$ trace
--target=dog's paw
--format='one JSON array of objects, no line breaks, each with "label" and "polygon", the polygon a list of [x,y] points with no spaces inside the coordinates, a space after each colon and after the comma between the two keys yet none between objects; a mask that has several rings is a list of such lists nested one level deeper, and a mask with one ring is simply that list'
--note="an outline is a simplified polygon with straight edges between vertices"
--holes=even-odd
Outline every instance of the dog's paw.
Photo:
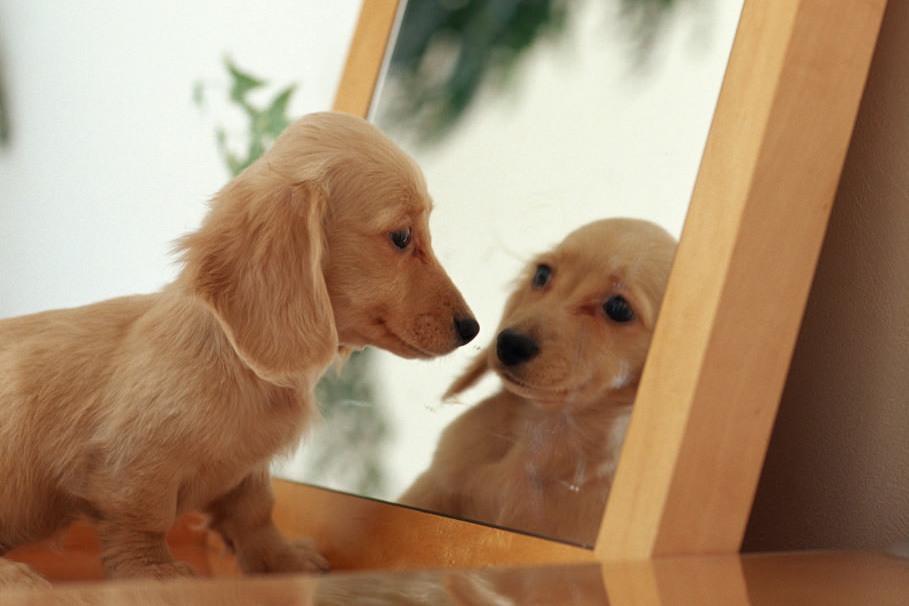
[{"label": "dog's paw", "polygon": [[188,563],[180,561],[174,561],[165,563],[155,564],[148,567],[143,575],[152,577],[158,580],[164,580],[182,578],[195,576],[195,572]]},{"label": "dog's paw", "polygon": [[317,548],[312,540],[308,538],[302,538],[291,541],[291,545],[296,553],[301,563],[302,568],[296,569],[302,572],[327,572],[330,568],[330,563],[321,553]]},{"label": "dog's paw", "polygon": [[184,562],[178,561],[169,561],[171,562],[148,563],[143,563],[133,562],[113,569],[109,568],[108,571],[109,576],[113,578],[152,578],[158,580],[166,580],[183,578],[195,576],[194,571],[190,565]]},{"label": "dog's paw", "polygon": [[45,589],[51,587],[51,583],[28,566],[24,564],[0,558],[0,591],[7,589]]},{"label": "dog's paw", "polygon": [[269,549],[252,553],[243,554],[238,561],[241,569],[250,574],[273,573],[313,573],[329,571],[330,567],[328,560],[320,553],[311,539],[306,538],[293,541],[283,541],[279,544],[272,544]]}]

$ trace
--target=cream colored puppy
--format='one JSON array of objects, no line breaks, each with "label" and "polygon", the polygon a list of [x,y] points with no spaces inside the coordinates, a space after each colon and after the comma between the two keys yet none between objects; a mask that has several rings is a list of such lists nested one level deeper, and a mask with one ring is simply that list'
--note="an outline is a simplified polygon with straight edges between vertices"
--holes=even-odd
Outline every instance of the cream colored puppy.
[{"label": "cream colored puppy", "polygon": [[[160,292],[0,321],[0,553],[62,533],[75,518],[86,518],[100,534],[103,565],[110,576],[170,577],[192,573],[188,565],[173,560],[164,539],[179,514],[201,510],[236,553],[240,568],[249,573],[319,570],[329,565],[310,543],[285,540],[270,519],[273,500],[267,467],[274,454],[294,448],[316,409],[311,389],[338,352],[373,344],[405,357],[424,358],[444,354],[471,340],[479,329],[469,309],[432,252],[428,221],[432,204],[422,174],[412,160],[379,131],[361,119],[337,112],[307,115],[286,130],[268,153],[218,192],[200,229],[179,242],[185,264],[179,277]],[[44,584],[34,571],[0,558],[0,584]]]},{"label": "cream colored puppy", "polygon": [[590,545],[595,539],[676,248],[676,241],[660,227],[642,220],[612,219],[593,222],[571,233],[559,246],[534,260],[520,278],[506,305],[495,340],[451,387],[445,397],[462,393],[491,368],[502,379],[501,391],[460,415],[443,433],[431,465],[400,498],[401,503],[456,516]]}]

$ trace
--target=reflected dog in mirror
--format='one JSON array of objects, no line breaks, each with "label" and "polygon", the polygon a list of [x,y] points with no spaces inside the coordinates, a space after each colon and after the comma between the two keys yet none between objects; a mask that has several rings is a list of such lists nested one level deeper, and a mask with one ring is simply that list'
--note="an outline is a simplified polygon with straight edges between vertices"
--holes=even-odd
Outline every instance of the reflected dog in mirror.
[{"label": "reflected dog in mirror", "polygon": [[459,416],[444,430],[430,466],[399,499],[402,504],[590,546],[595,540],[677,244],[675,239],[655,223],[633,219],[606,219],[585,225],[567,236],[555,249],[537,257],[520,277],[507,303],[494,341],[450,387],[445,397],[456,396],[473,385],[490,369],[502,380],[502,390]]},{"label": "reflected dog in mirror", "polygon": [[[110,577],[147,576],[162,578],[191,574],[190,566],[173,560],[164,538],[178,514],[201,511],[234,551],[241,570],[252,573],[319,570],[329,565],[308,541],[286,541],[271,521],[273,499],[267,466],[274,455],[294,447],[316,411],[311,389],[334,358],[351,348],[374,345],[409,358],[427,358],[447,353],[471,340],[479,331],[474,316],[432,252],[428,223],[431,203],[420,168],[380,131],[360,118],[330,112],[308,115],[286,129],[271,149],[218,193],[200,229],[179,241],[184,267],[175,281],[154,294],[118,298],[78,308],[50,311],[0,321],[0,553],[62,533],[75,518],[86,518],[99,533],[103,566]],[[44,584],[34,572],[0,557],[0,584]]]}]

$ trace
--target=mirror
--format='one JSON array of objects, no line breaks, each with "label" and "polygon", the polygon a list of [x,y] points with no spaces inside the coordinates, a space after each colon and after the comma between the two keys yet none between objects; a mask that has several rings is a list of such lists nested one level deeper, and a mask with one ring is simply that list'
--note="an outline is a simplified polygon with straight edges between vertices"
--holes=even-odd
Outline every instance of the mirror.
[{"label": "mirror", "polygon": [[[303,448],[295,459],[277,468],[278,475],[381,499],[396,500],[429,465],[442,430],[463,412],[499,391],[502,382],[491,372],[477,386],[447,402],[441,396],[493,339],[510,289],[524,265],[583,224],[606,217],[634,217],[652,221],[679,237],[740,14],[741,2],[626,2],[551,3],[542,13],[521,2],[412,3],[401,7],[388,61],[370,111],[371,119],[409,152],[422,167],[436,204],[432,215],[433,248],[481,322],[481,333],[473,343],[442,359],[424,363],[404,360],[371,349],[353,360],[357,375],[373,377],[369,386],[341,387],[340,404],[330,404],[325,424],[313,435],[313,443],[343,441],[354,432],[373,446],[363,449],[363,464],[331,469],[318,461],[322,448]],[[592,545],[597,529],[591,527],[585,538],[559,536]],[[489,19],[494,23],[485,34],[476,34]],[[365,410],[371,415],[368,422],[358,421]],[[368,469],[367,473],[351,474],[350,469]]]}]

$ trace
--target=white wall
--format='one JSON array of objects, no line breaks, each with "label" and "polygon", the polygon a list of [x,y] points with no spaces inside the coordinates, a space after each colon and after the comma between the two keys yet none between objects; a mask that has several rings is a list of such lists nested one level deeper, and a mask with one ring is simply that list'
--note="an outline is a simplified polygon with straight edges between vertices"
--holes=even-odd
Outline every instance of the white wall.
[{"label": "white wall", "polygon": [[203,113],[192,101],[193,86],[200,79],[215,87],[228,84],[221,58],[228,53],[242,67],[277,84],[298,83],[291,115],[330,108],[359,10],[360,0],[272,0],[265,2],[198,0],[63,1],[5,0],[0,5],[0,69],[13,139],[0,150],[0,317],[81,304],[118,295],[155,291],[175,274],[169,242],[197,226],[209,199],[229,177],[215,146],[214,125],[230,117],[223,106],[211,106]]}]

